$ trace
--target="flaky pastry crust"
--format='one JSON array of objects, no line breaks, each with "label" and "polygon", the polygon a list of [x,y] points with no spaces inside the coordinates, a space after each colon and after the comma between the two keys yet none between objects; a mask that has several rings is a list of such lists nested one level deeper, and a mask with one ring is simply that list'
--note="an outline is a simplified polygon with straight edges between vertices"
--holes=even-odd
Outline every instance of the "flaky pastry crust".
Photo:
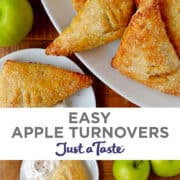
[{"label": "flaky pastry crust", "polygon": [[133,12],[133,0],[88,0],[83,7],[73,19],[69,26],[62,32],[60,36],[53,41],[46,49],[46,54],[51,55],[69,55],[75,52],[78,52],[90,49],[105,44],[121,37],[128,23]]},{"label": "flaky pastry crust", "polygon": [[179,96],[180,94],[180,64],[179,59],[167,35],[164,24],[162,20],[157,0],[141,0],[139,8],[135,14],[132,18],[129,25],[124,34],[119,48],[112,62],[112,66],[123,74],[148,86],[152,88],[160,91],[166,93]]},{"label": "flaky pastry crust", "polygon": [[60,68],[49,65],[30,63],[20,62],[11,60],[7,60],[4,65],[2,72],[0,76],[0,107],[47,107],[55,105],[59,102],[65,99],[81,89],[90,86],[92,83],[92,78],[86,75],[78,74],[80,73],[73,72]]},{"label": "flaky pastry crust", "polygon": [[75,9],[78,11],[82,8],[87,0],[72,0],[72,3]]},{"label": "flaky pastry crust", "polygon": [[59,165],[55,170],[52,176],[49,180],[88,180],[89,178],[88,179],[88,174],[86,169],[82,161],[77,160],[71,161],[73,160],[62,160],[64,161],[60,161]]},{"label": "flaky pastry crust", "polygon": [[[169,37],[180,59],[180,0],[156,0],[158,1],[160,5],[160,9],[163,20],[166,26],[166,29]],[[139,5],[140,1],[141,0],[135,0],[137,6]]]}]

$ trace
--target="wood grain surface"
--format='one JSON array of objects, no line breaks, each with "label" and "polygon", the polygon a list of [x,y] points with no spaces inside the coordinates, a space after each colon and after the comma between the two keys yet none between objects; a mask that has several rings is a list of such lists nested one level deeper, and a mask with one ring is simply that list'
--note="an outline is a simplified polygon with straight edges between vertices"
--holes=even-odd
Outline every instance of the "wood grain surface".
[{"label": "wood grain surface", "polygon": [[[39,0],[30,0],[31,4],[32,4],[35,16],[34,20],[34,24],[32,30],[25,40],[18,44],[14,46],[6,48],[0,48],[0,57],[1,57],[9,53],[20,49],[31,48],[44,48],[58,35],[56,31],[49,20]],[[105,85],[99,81],[95,76],[94,78],[94,83],[93,87],[95,92],[98,107],[135,107],[137,106],[128,101],[113,91]],[[0,161],[0,180],[19,180],[19,176],[21,161]],[[113,180],[112,171],[112,167],[113,161],[98,161],[99,168],[100,172],[100,180]],[[94,75],[74,56],[69,57],[75,62],[88,74]],[[173,178],[160,178],[152,174],[149,180],[180,180],[180,176]]]}]

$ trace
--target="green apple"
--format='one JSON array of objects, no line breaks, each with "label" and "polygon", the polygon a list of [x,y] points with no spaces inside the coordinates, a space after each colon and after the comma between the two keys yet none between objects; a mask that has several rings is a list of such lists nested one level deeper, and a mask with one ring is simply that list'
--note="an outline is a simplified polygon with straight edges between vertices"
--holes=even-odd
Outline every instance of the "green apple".
[{"label": "green apple", "polygon": [[157,175],[163,177],[170,177],[175,176],[179,174],[180,174],[180,160],[153,160],[151,161],[153,172]]},{"label": "green apple", "polygon": [[3,47],[13,45],[24,39],[27,34],[28,34],[32,27],[33,21],[33,12],[30,3],[27,1],[29,0],[0,0],[0,47]]},{"label": "green apple", "polygon": [[147,180],[149,176],[150,172],[150,165],[149,161],[137,160],[115,160],[113,166],[113,174],[116,180]]}]

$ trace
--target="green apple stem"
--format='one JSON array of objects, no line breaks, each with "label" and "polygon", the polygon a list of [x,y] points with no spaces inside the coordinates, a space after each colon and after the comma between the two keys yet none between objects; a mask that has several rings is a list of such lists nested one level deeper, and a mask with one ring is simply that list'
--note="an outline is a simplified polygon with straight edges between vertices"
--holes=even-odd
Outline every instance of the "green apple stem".
[{"label": "green apple stem", "polygon": [[136,168],[140,167],[138,166],[144,161],[141,160],[136,161],[134,163],[134,167]]}]

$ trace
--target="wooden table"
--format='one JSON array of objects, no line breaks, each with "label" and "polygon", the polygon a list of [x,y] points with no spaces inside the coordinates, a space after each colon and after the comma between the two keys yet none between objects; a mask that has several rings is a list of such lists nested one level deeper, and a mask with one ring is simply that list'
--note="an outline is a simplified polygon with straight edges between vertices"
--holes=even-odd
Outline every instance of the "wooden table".
[{"label": "wooden table", "polygon": [[[1,57],[9,53],[19,49],[30,48],[44,48],[58,35],[56,31],[52,25],[44,11],[42,6],[39,0],[31,0],[31,3],[33,7],[35,16],[35,20],[34,25],[32,30],[25,40],[18,44],[14,46],[6,48],[0,48],[0,57]],[[100,107],[135,107],[137,106],[128,101],[113,91],[101,82],[95,77],[93,78],[95,78],[93,88],[94,86],[94,89],[97,101],[97,106]],[[0,180],[19,180],[19,173],[20,169],[21,161],[0,161]],[[100,174],[100,180],[113,180],[112,171],[112,167],[113,161],[99,161],[98,164],[99,164]],[[74,56],[69,57],[78,64],[87,74],[91,74],[93,77],[93,74]],[[165,179],[157,177],[152,174],[150,178],[150,180],[180,180],[180,176],[173,178]]]}]

